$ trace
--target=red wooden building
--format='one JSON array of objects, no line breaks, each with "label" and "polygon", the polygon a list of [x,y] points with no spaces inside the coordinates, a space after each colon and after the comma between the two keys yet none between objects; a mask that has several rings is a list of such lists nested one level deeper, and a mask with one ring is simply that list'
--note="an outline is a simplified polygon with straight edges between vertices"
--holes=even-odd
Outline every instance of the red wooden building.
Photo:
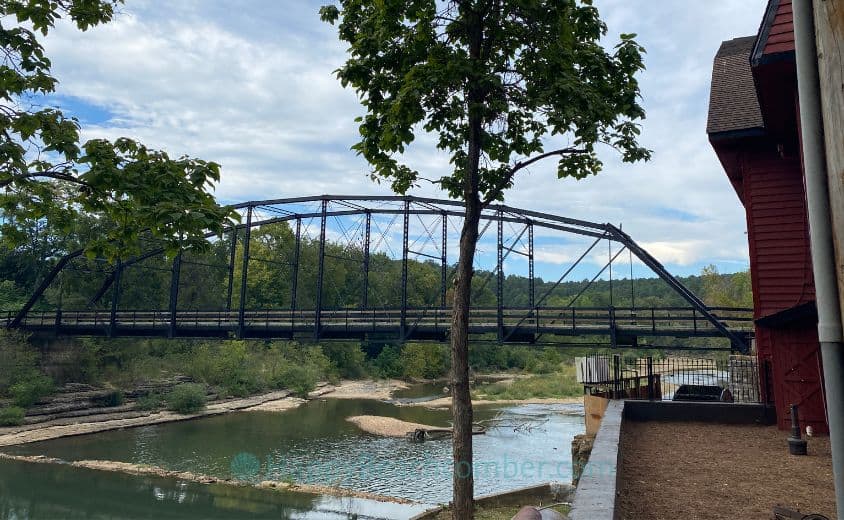
[{"label": "red wooden building", "polygon": [[780,429],[790,428],[789,406],[799,405],[801,423],[823,432],[827,430],[812,267],[810,253],[807,209],[801,155],[791,0],[770,0],[757,35],[722,42],[714,61],[707,131],[710,141],[746,212],[756,327],[755,347],[763,374],[763,394],[775,405]]}]

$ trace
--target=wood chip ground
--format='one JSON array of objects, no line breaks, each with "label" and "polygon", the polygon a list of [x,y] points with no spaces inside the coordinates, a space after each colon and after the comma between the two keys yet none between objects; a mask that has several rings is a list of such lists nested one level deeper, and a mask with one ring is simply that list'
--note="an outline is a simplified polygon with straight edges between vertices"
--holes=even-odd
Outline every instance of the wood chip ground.
[{"label": "wood chip ground", "polygon": [[676,520],[748,519],[770,520],[774,506],[780,505],[808,513],[820,513],[830,518],[835,519],[835,507],[829,437],[814,437],[809,440],[809,455],[803,457],[789,456],[786,440],[789,432],[777,430],[775,426],[738,426],[697,423],[640,423],[627,421],[623,424],[618,495],[619,520]]}]

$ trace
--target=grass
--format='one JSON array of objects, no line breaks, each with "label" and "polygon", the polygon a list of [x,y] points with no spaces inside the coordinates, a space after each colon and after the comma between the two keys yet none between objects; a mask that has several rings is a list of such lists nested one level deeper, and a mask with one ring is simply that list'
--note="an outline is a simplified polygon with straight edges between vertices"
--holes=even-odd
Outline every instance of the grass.
[{"label": "grass", "polygon": [[577,397],[583,394],[583,387],[576,381],[574,365],[562,365],[557,371],[547,374],[535,375],[506,382],[498,382],[481,385],[475,389],[475,397],[491,400],[516,400],[542,398],[556,398]]}]

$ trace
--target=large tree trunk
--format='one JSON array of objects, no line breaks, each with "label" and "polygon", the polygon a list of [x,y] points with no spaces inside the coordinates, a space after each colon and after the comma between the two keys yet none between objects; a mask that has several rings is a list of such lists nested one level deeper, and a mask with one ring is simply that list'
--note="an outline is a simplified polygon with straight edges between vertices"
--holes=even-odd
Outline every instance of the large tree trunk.
[{"label": "large tree trunk", "polygon": [[453,437],[453,520],[465,520],[473,517],[473,458],[472,435],[473,413],[469,383],[468,344],[468,325],[474,253],[477,241],[480,212],[480,202],[476,194],[472,199],[466,199],[466,213],[460,241],[459,261],[456,275],[451,333],[452,383]]},{"label": "large tree trunk", "polygon": [[[455,285],[451,334],[453,437],[453,499],[452,520],[471,520],[474,514],[473,441],[472,435],[473,413],[470,393],[468,353],[469,345],[469,314],[474,258],[478,237],[479,224],[482,207],[479,191],[479,172],[482,137],[482,108],[485,98],[484,89],[478,78],[470,77],[467,87],[468,115],[468,127],[467,154],[463,182],[463,197],[465,204],[465,215],[459,249],[459,257]],[[466,14],[469,39],[469,56],[472,61],[480,62],[483,39],[483,20],[477,11],[468,8]]]},{"label": "large tree trunk", "polygon": [[[452,516],[454,520],[465,520],[473,518],[474,507],[473,500],[474,489],[472,435],[473,413],[469,385],[468,342],[468,326],[474,257],[478,238],[479,221],[482,207],[479,195],[479,172],[481,133],[481,120],[470,108],[468,151],[464,185],[465,216],[460,240],[458,264],[455,285],[451,335],[452,379],[452,404],[454,429],[453,438],[453,509]],[[470,91],[470,98],[478,99],[478,93]]]}]

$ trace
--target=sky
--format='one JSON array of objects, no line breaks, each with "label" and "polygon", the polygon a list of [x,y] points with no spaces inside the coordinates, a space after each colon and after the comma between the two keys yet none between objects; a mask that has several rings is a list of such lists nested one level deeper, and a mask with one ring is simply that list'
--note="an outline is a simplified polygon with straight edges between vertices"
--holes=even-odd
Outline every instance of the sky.
[{"label": "sky", "polygon": [[[185,154],[221,163],[223,175],[215,194],[222,203],[323,194],[390,194],[389,185],[372,183],[367,164],[350,150],[358,136],[354,118],[363,112],[353,91],[342,88],[332,73],[344,62],[345,48],[332,27],[319,21],[317,10],[324,1],[296,0],[175,0],[166,4],[150,0],[127,0],[113,22],[82,33],[63,21],[44,42],[59,84],[52,102],[81,120],[84,139],[131,137],[176,156]],[[698,274],[704,265],[715,264],[721,272],[736,272],[748,268],[744,211],[707,140],[705,131],[712,60],[722,40],[756,33],[764,12],[765,0],[718,0],[710,3],[685,0],[595,0],[609,28],[607,44],[616,42],[620,33],[634,33],[647,51],[645,72],[639,77],[646,117],[640,142],[655,152],[650,163],[624,164],[609,150],[601,156],[606,166],[601,174],[581,181],[557,179],[554,160],[535,165],[518,176],[514,187],[504,195],[508,205],[593,221],[617,224],[677,275]],[[430,179],[449,172],[447,157],[435,151],[431,137],[419,136],[406,159]],[[435,186],[424,184],[410,192],[415,195],[445,197]]]}]

